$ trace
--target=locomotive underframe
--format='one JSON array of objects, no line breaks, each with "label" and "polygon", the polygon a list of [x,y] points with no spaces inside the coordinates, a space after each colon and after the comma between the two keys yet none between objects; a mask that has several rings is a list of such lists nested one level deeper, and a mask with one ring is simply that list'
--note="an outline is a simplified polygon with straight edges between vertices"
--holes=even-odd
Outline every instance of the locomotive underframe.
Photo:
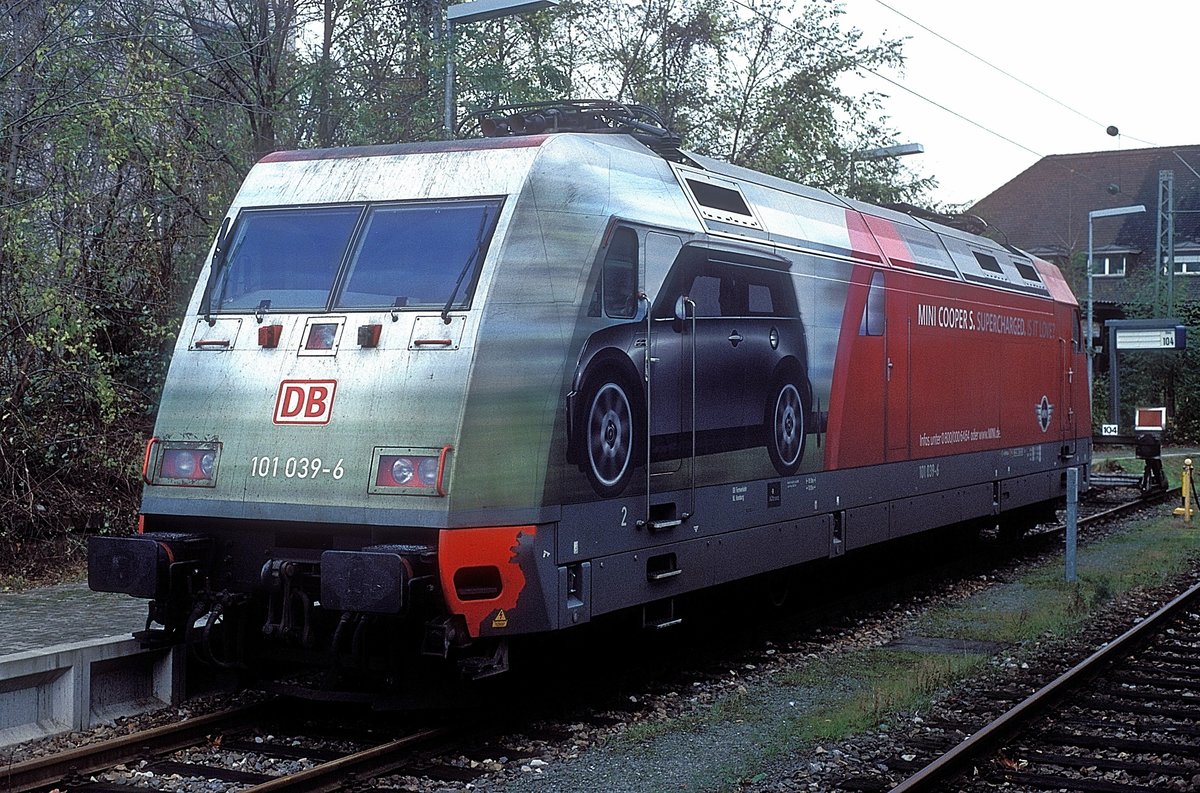
[{"label": "locomotive underframe", "polygon": [[[619,502],[562,506],[557,520],[537,527],[534,553],[513,555],[527,582],[521,593],[520,621],[491,620],[489,604],[504,595],[502,573],[473,568],[445,582],[437,561],[439,532],[434,530],[218,520],[147,515],[147,533],[131,538],[99,538],[90,575],[93,587],[151,599],[145,641],[189,643],[201,659],[230,668],[255,668],[272,659],[394,678],[421,656],[452,660],[463,676],[474,679],[505,671],[509,637],[579,625],[601,615],[641,607],[647,627],[663,627],[678,621],[673,599],[692,591],[825,558],[933,528],[960,525],[967,531],[994,524],[1013,533],[1052,517],[1066,493],[1065,469],[1088,457],[1082,441],[955,456],[651,495],[651,514],[667,514],[686,501],[695,513],[667,530],[601,531]],[[473,630],[444,601],[445,589],[482,607],[489,616]],[[581,559],[577,536],[586,536],[591,553]],[[978,482],[979,471],[990,471],[995,477]],[[106,572],[96,560],[113,559]],[[443,531],[471,534],[470,527]],[[157,531],[167,525],[184,531]]]}]

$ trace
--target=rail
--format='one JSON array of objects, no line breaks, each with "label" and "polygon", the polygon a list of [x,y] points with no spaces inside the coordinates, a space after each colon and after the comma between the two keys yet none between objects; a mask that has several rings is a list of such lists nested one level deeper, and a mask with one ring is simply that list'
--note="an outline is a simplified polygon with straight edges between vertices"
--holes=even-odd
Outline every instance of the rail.
[{"label": "rail", "polygon": [[285,790],[291,793],[323,793],[346,788],[348,776],[353,775],[359,780],[385,774],[402,765],[410,759],[409,750],[415,745],[449,734],[449,728],[430,728],[415,732],[384,744],[328,761],[303,771],[278,777],[270,781],[241,790],[240,793],[280,793]]},{"label": "rail", "polygon": [[24,793],[45,788],[75,776],[85,776],[121,763],[129,762],[154,752],[170,752],[193,745],[215,731],[221,731],[249,723],[264,715],[273,702],[267,701],[251,705],[229,709],[188,719],[160,727],[84,746],[68,751],[13,764],[0,769],[0,788],[11,793]]},{"label": "rail", "polygon": [[973,761],[1003,744],[1034,718],[1045,713],[1066,695],[1086,681],[1112,661],[1127,655],[1179,613],[1200,600],[1200,583],[1193,586],[1123,634],[1094,653],[964,740],[948,752],[893,789],[891,793],[922,793],[933,790],[964,771]]}]

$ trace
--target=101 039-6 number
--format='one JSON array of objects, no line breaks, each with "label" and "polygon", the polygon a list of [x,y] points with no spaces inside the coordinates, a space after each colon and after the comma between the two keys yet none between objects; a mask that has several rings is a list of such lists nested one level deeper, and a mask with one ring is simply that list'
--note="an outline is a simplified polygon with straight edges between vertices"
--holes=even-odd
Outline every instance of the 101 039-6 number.
[{"label": "101 039-6 number", "polygon": [[329,475],[335,480],[340,480],[344,475],[343,459],[339,458],[332,467],[320,458],[265,456],[252,457],[251,476],[258,478],[274,478],[278,477],[306,479]]}]

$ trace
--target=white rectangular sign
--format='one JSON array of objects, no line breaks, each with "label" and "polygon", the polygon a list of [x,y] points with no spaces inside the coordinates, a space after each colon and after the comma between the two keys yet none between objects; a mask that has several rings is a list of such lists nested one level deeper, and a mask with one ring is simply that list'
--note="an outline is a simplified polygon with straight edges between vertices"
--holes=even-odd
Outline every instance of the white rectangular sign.
[{"label": "white rectangular sign", "polygon": [[1121,350],[1134,350],[1173,349],[1177,348],[1175,328],[1167,328],[1165,329],[1116,329],[1116,338],[1117,348]]}]

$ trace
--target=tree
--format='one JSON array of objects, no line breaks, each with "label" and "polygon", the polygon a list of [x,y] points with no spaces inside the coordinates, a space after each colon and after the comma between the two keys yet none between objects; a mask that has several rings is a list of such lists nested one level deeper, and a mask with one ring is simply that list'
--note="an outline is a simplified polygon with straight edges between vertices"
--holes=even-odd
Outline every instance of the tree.
[{"label": "tree", "polygon": [[571,84],[588,88],[599,97],[649,106],[659,111],[667,125],[688,138],[695,125],[690,122],[690,114],[710,106],[725,57],[724,53],[739,25],[729,0],[645,0],[615,4],[597,0],[582,0],[568,21],[579,28],[586,60],[578,64]]},{"label": "tree", "polygon": [[810,3],[799,6],[788,0],[641,0],[614,4],[597,0],[575,0],[560,17],[581,40],[582,61],[575,64],[570,84],[604,97],[658,108],[668,125],[682,135],[686,148],[751,168],[855,197],[882,202],[919,201],[933,181],[910,175],[897,160],[854,161],[854,152],[895,142],[876,93],[850,94],[845,87],[848,77],[866,71],[898,69],[903,63],[900,41],[890,40],[865,45],[861,31],[843,26],[844,8],[831,3]]},{"label": "tree", "polygon": [[441,42],[438,37],[443,12],[439,2],[398,2],[394,0],[324,0],[319,46],[302,43],[301,50],[305,64],[301,69],[301,78],[309,89],[305,117],[317,119],[313,136],[311,123],[306,123],[300,142],[326,146],[379,143],[434,138],[441,133]]},{"label": "tree", "polygon": [[210,165],[195,142],[195,121],[181,102],[187,89],[154,54],[149,31],[130,27],[106,3],[35,1],[5,5],[6,24],[0,34],[0,155],[6,165],[0,175],[0,400],[4,426],[0,438],[0,543],[55,533],[61,526],[107,527],[129,522],[137,482],[135,462],[164,365],[166,344],[174,332],[183,285],[192,281],[210,210],[205,186]]},{"label": "tree", "polygon": [[191,86],[198,96],[207,96],[215,103],[227,103],[244,113],[252,151],[256,159],[285,146],[296,146],[298,139],[295,133],[296,97],[300,91],[296,41],[304,25],[315,17],[315,0],[220,0],[216,2],[182,0],[172,3],[150,1],[145,8],[161,18],[164,36],[155,39],[160,54],[178,68],[203,79]]},{"label": "tree", "polygon": [[865,45],[861,31],[842,26],[843,7],[826,3],[806,4],[800,10],[785,0],[764,0],[743,15],[732,50],[738,54],[722,73],[719,92],[696,146],[709,154],[751,168],[870,201],[887,202],[918,200],[931,183],[906,174],[896,159],[856,161],[854,152],[894,143],[894,132],[887,127],[879,95],[847,93],[848,77],[864,72],[902,67],[901,42],[894,40]]},{"label": "tree", "polygon": [[[12,0],[0,7],[0,423],[0,553],[71,528],[118,530],[133,525],[142,445],[188,294],[236,186],[256,159],[279,148],[362,144],[437,138],[441,133],[442,80],[447,43],[442,30],[447,0]],[[850,183],[850,151],[891,142],[875,96],[852,96],[841,89],[845,76],[864,68],[894,68],[901,63],[898,42],[863,45],[859,32],[841,28],[841,8],[823,3],[796,13],[786,0],[611,0],[564,0],[557,10],[461,26],[455,46],[461,104],[468,112],[499,104],[588,96],[651,105],[698,151],[821,186],[911,196],[921,185],[886,163],[856,166]]]}]

